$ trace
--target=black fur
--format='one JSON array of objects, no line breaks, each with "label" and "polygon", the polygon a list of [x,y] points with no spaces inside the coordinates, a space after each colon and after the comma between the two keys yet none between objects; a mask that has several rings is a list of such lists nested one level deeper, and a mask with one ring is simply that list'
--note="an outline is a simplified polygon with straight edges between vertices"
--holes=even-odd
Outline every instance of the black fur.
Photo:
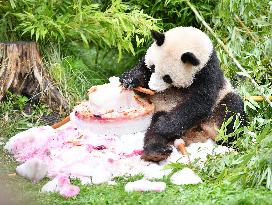
[{"label": "black fur", "polygon": [[167,158],[172,152],[172,148],[168,145],[168,140],[162,136],[159,135],[155,133],[154,126],[154,125],[158,120],[160,117],[166,114],[166,112],[162,111],[163,112],[158,112],[153,115],[152,120],[150,126],[147,131],[145,135],[144,142],[144,152],[141,157],[142,159],[150,161],[160,161]]},{"label": "black fur", "polygon": [[188,129],[196,125],[203,120],[211,115],[213,106],[214,106],[220,89],[223,87],[224,82],[224,78],[223,73],[220,69],[218,60],[215,51],[214,51],[206,65],[200,72],[196,74],[193,84],[189,87],[185,89],[180,88],[181,92],[186,89],[190,96],[185,102],[180,105],[176,107],[171,111],[165,115],[161,116],[154,125],[155,133],[165,137],[169,139],[174,139],[184,133]]},{"label": "black fur", "polygon": [[155,41],[158,46],[160,46],[164,43],[165,37],[166,36],[162,33],[152,30],[151,31],[151,35],[152,37]]},{"label": "black fur", "polygon": [[122,85],[126,88],[135,88],[139,86],[146,87],[146,88],[148,87],[148,83],[150,79],[150,77],[152,73],[148,68],[145,63],[145,59],[143,56],[139,61],[137,65],[130,70],[124,72],[120,78],[120,81]]},{"label": "black fur", "polygon": [[189,63],[195,66],[199,65],[200,63],[199,59],[192,53],[190,52],[185,52],[187,53],[183,53],[181,57],[182,62],[185,63]]},{"label": "black fur", "polygon": [[166,76],[162,76],[164,77],[162,78],[164,82],[169,83],[167,84],[171,84],[173,82],[170,76],[168,75],[164,75]]},{"label": "black fur", "polygon": [[155,65],[154,64],[150,66],[150,70],[152,74],[153,73],[155,72]]},{"label": "black fur", "polygon": [[[177,92],[181,92],[184,97],[185,101],[178,105],[169,112],[159,112],[154,114],[152,120],[151,124],[146,133],[144,141],[144,152],[142,156],[143,159],[151,161],[159,161],[168,157],[171,152],[171,147],[167,144],[180,137],[189,129],[199,125],[199,124],[208,120],[214,116],[220,116],[215,119],[221,126],[223,121],[232,115],[240,113],[244,120],[243,101],[239,96],[233,93],[227,94],[214,109],[219,92],[224,87],[224,76],[222,71],[220,68],[218,59],[215,50],[212,54],[206,65],[196,74],[192,85],[187,88],[181,88],[177,89]],[[135,87],[135,81],[139,84],[147,86],[152,72],[140,61],[138,65],[131,70],[127,72],[122,76],[121,81],[126,87]],[[232,132],[233,121],[228,127],[228,132]],[[229,109],[229,113],[225,111]]]}]

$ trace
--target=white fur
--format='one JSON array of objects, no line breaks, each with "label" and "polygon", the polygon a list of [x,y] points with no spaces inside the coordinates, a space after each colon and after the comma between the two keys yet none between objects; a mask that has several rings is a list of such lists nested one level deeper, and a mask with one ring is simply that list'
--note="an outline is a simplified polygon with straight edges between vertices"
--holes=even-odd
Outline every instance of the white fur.
[{"label": "white fur", "polygon": [[232,92],[234,92],[234,90],[231,84],[227,78],[225,78],[224,81],[225,81],[222,89],[220,89],[220,90],[217,97],[215,105],[216,105],[228,94]]},{"label": "white fur", "polygon": [[[205,66],[209,59],[211,55],[213,50],[213,46],[211,41],[207,35],[198,29],[191,27],[177,27],[165,32],[165,39],[163,44],[159,46],[154,42],[147,51],[145,58],[145,62],[148,67],[155,64],[155,73],[152,75],[156,75],[156,79],[162,79],[163,75],[168,75],[172,78],[174,86],[179,88],[182,87],[184,88],[190,86],[193,82],[195,74],[199,71]],[[190,52],[194,54],[199,60],[201,64],[194,66],[188,63],[183,63],[181,60],[182,53]],[[157,88],[166,87],[164,81],[160,86],[156,83],[151,81],[149,87],[157,91],[163,91]],[[156,86],[152,85],[156,84]]]},{"label": "white fur", "polygon": [[158,76],[157,73],[153,73],[150,78],[149,83],[149,85],[148,83],[150,89],[155,90],[158,92],[163,91],[170,87],[170,84],[165,83],[159,74]]},{"label": "white fur", "polygon": [[155,107],[155,112],[164,111],[168,112],[170,111],[179,104],[182,104],[184,101],[184,95],[183,93],[178,91],[177,88],[172,87],[168,89],[163,91],[164,92],[159,92],[154,95],[150,97],[151,102],[154,103]]}]

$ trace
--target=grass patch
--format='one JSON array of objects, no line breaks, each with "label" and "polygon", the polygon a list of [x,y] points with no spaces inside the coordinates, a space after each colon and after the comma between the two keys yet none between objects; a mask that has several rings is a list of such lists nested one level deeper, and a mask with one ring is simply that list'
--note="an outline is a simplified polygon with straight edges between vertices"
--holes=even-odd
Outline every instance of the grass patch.
[{"label": "grass patch", "polygon": [[116,186],[101,185],[97,186],[81,187],[81,192],[76,199],[69,199],[65,201],[59,195],[51,195],[52,202],[59,204],[74,204],[72,203],[81,204],[186,204],[257,204],[270,204],[269,196],[271,196],[271,192],[263,188],[257,189],[247,188],[247,189],[231,186],[222,186],[218,184],[207,184],[184,186],[181,187],[168,184],[165,192],[159,193],[150,192],[142,193],[137,192],[129,193],[124,192],[124,186],[127,180],[121,178]]},{"label": "grass patch", "polygon": [[[141,193],[135,192],[131,193],[127,193],[123,190],[126,183],[140,178],[141,176],[129,178],[116,178],[117,185],[113,186],[104,184],[96,186],[84,186],[80,185],[81,191],[77,198],[65,199],[57,194],[45,194],[38,192],[47,181],[46,179],[35,185],[19,176],[11,177],[7,177],[7,173],[13,173],[16,166],[16,164],[12,158],[4,153],[2,149],[0,149],[1,158],[0,163],[6,165],[3,169],[1,165],[0,176],[1,182],[10,185],[8,186],[15,194],[16,200],[22,204],[29,204],[30,201],[33,204],[55,204],[59,205],[74,204],[138,204],[220,204],[224,205],[229,204],[233,205],[237,204],[270,204],[271,196],[271,191],[261,186],[253,188],[244,188],[240,186],[236,186],[229,184],[225,184],[219,183],[213,180],[206,180],[203,184],[197,185],[177,186],[170,183],[168,178],[163,179],[167,184],[166,192],[158,193],[151,192]],[[79,184],[77,180],[72,183]]]},{"label": "grass patch", "polygon": [[[7,183],[16,194],[16,199],[21,202],[27,202],[31,201],[34,204],[55,204],[59,205],[74,204],[135,204],[220,204],[224,205],[228,204],[232,205],[239,204],[270,204],[271,196],[271,191],[263,187],[253,188],[245,188],[228,184],[222,184],[211,181],[207,181],[202,184],[198,185],[177,186],[172,184],[167,179],[163,180],[167,183],[167,187],[165,191],[161,193],[148,192],[144,193],[135,192],[131,193],[126,193],[123,188],[128,181],[132,181],[140,177],[135,177],[127,179],[123,178],[116,179],[118,185],[112,186],[106,184],[95,186],[80,186],[81,190],[80,194],[75,198],[65,199],[57,194],[43,194],[39,192],[40,188],[48,181],[45,180],[35,185],[19,176],[14,177],[10,177],[2,182]],[[7,172],[14,172],[15,162],[12,161],[8,164],[6,163],[9,157],[5,159],[1,159],[1,163],[5,163],[9,168],[5,172],[1,171],[3,177],[1,177],[1,182]],[[3,157],[2,151],[0,152]]]},{"label": "grass patch", "polygon": [[51,75],[55,80],[56,84],[60,89],[70,104],[71,109],[78,101],[81,101],[87,98],[87,92],[90,87],[94,85],[102,84],[108,82],[108,78],[112,76],[120,76],[125,70],[129,68],[137,62],[138,57],[133,56],[128,53],[124,53],[122,59],[118,62],[118,52],[115,50],[98,50],[94,47],[90,48],[84,48],[81,44],[71,43],[68,48],[70,55],[65,57],[61,57],[59,50],[53,45],[44,51],[46,63],[46,65]]}]

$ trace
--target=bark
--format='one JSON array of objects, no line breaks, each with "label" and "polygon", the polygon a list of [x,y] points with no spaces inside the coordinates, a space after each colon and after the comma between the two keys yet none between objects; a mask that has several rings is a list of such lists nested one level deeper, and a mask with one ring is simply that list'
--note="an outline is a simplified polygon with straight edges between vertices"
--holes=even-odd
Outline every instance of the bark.
[{"label": "bark", "polygon": [[53,80],[49,76],[44,67],[42,63],[42,59],[37,45],[35,42],[16,42],[12,43],[0,43],[0,101],[3,99],[8,90],[17,94],[24,95],[30,98],[33,102],[41,101],[49,105],[53,110],[68,111],[68,103],[58,89],[54,85]]}]

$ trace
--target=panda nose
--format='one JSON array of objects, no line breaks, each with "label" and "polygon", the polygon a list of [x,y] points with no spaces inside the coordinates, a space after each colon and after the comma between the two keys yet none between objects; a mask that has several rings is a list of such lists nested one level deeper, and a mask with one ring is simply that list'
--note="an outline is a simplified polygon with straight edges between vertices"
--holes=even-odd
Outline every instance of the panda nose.
[{"label": "panda nose", "polygon": [[163,78],[162,78],[165,83],[171,84],[173,82],[170,76],[168,75],[164,75]]},{"label": "panda nose", "polygon": [[151,65],[150,68],[150,70],[153,74],[155,71],[155,65]]}]

